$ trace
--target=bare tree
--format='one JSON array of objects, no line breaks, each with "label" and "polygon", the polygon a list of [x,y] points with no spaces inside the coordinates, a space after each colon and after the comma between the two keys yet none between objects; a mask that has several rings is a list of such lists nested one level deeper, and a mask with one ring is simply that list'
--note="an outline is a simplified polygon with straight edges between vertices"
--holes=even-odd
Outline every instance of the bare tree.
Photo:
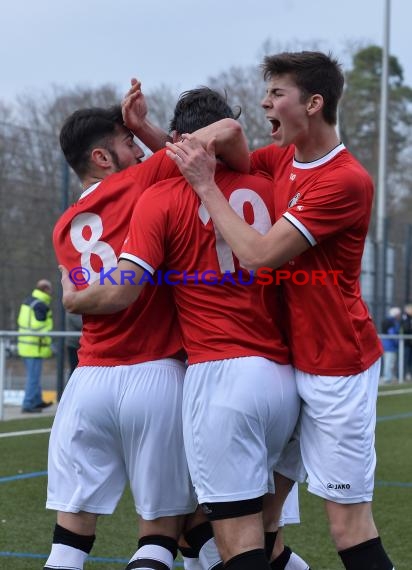
[{"label": "bare tree", "polygon": [[151,90],[147,95],[147,99],[149,110],[151,120],[157,125],[167,131],[169,130],[170,122],[173,116],[175,106],[178,98],[178,94],[174,92],[171,88],[165,85],[162,85],[157,88]]},{"label": "bare tree", "polygon": [[[59,278],[51,240],[52,229],[63,207],[63,183],[64,161],[61,154],[58,137],[63,120],[77,108],[88,106],[107,106],[121,101],[121,94],[110,84],[97,89],[79,88],[66,89],[54,87],[49,94],[40,96],[28,95],[20,96],[13,111],[0,104],[0,172],[1,220],[0,235],[1,241],[0,260],[3,271],[0,287],[2,298],[0,317],[0,328],[15,328],[15,321],[19,304],[40,277],[49,277],[57,287]],[[68,201],[74,201],[79,192],[79,183],[72,175]]]}]

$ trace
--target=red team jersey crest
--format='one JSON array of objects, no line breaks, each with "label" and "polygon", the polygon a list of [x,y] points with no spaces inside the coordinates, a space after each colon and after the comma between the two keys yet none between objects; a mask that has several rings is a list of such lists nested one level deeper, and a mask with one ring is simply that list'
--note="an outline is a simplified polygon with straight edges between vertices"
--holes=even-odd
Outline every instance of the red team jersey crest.
[{"label": "red team jersey crest", "polygon": [[[68,269],[74,281],[83,275],[88,284],[98,280],[112,268],[117,267],[117,259],[128,229],[135,204],[147,187],[164,178],[177,173],[174,163],[166,157],[164,151],[160,151],[142,163],[112,175],[85,191],[77,202],[68,209],[57,222],[52,235],[57,261]],[[149,286],[144,289],[138,300],[124,311],[111,315],[84,315],[81,342],[79,352],[79,366],[110,366],[133,364],[171,356],[181,350],[181,339],[175,319],[175,310],[170,289],[166,286]]]},{"label": "red team jersey crest", "polygon": [[252,153],[252,167],[273,175],[276,218],[284,217],[304,235],[312,247],[281,268],[309,278],[306,284],[297,283],[298,279],[285,279],[282,284],[286,310],[288,314],[288,336],[294,365],[304,372],[322,375],[346,375],[355,374],[367,369],[382,353],[380,342],[366,305],[361,296],[359,279],[362,256],[371,213],[373,194],[373,185],[370,176],[346,149],[341,144],[323,158],[309,163],[300,163],[294,160],[294,147],[280,148],[273,144]]},{"label": "red team jersey crest", "polygon": [[[134,262],[152,273],[165,262],[168,269],[175,272],[177,282],[173,289],[184,341],[184,345],[190,364],[207,361],[255,355],[264,357],[285,364],[289,362],[288,352],[278,327],[277,305],[275,301],[276,288],[262,286],[255,281],[249,284],[245,284],[250,278],[249,271],[240,267],[238,261],[217,231],[207,211],[187,182],[181,177],[161,182],[148,190],[136,206],[130,226],[130,231],[120,257]],[[216,175],[216,182],[236,212],[262,233],[266,233],[273,223],[272,182],[268,177],[239,174],[219,166]]]}]

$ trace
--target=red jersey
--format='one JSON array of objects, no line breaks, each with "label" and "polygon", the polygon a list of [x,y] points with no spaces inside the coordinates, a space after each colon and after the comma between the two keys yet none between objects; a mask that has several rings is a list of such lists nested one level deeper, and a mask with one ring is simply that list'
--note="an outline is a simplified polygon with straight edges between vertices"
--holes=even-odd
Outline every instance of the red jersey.
[{"label": "red jersey", "polygon": [[282,281],[288,320],[289,341],[294,365],[304,372],[321,375],[348,375],[358,373],[368,368],[382,353],[381,345],[367,307],[361,296],[360,283],[361,261],[371,213],[373,194],[373,183],[368,173],[341,144],[321,159],[308,163],[300,163],[294,160],[294,147],[280,148],[273,144],[252,153],[252,167],[270,173],[274,178],[276,218],[284,217],[302,233],[313,247],[284,265],[278,275],[278,281]]},{"label": "red jersey", "polygon": [[[285,364],[289,362],[288,351],[277,328],[273,289],[259,285],[239,263],[226,243],[218,233],[207,211],[184,178],[180,177],[159,183],[147,191],[136,206],[131,223],[129,234],[122,249],[121,258],[133,261],[152,273],[164,262],[176,283],[173,287],[183,338],[183,342],[190,364],[222,359],[255,355],[264,357]],[[267,177],[239,174],[219,165],[216,175],[216,180],[232,207],[249,223],[262,233],[266,233],[273,223],[272,181]]]},{"label": "red jersey", "polygon": [[[68,208],[55,225],[53,236],[53,242],[58,262],[68,268],[73,281],[81,288],[88,286],[79,284],[80,269],[88,282],[105,281],[104,275],[117,266],[117,258],[126,235],[135,203],[146,188],[155,182],[176,173],[175,164],[160,151],[142,163],[109,176],[83,193],[77,203]],[[181,349],[181,339],[175,319],[175,308],[170,290],[167,286],[157,287],[147,286],[136,302],[123,311],[110,315],[84,315],[79,353],[79,366],[106,366],[127,365],[172,356]]]}]

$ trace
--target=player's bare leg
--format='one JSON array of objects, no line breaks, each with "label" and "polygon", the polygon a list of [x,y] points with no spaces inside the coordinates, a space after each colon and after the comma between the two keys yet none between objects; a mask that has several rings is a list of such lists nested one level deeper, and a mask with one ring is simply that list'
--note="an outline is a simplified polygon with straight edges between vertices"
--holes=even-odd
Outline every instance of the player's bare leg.
[{"label": "player's bare leg", "polygon": [[280,520],[283,506],[288,495],[295,482],[281,474],[274,472],[275,493],[269,493],[264,496],[263,505],[263,520],[265,532],[276,532],[278,529],[278,521]]},{"label": "player's bare leg", "polygon": [[57,517],[57,523],[68,530],[81,535],[91,535],[95,533],[97,522],[98,515],[96,514],[82,511],[78,513],[74,513],[58,512]]},{"label": "player's bare leg", "polygon": [[[51,553],[44,568],[49,569],[55,568],[75,570],[83,570],[85,560],[90,552],[94,542],[98,515],[84,512],[76,513],[68,513],[58,512]],[[164,565],[165,570],[173,568],[173,563],[177,553],[177,539],[181,532],[185,517],[180,515],[175,517],[164,517],[149,521],[141,519],[139,525],[140,536],[138,549],[131,559],[127,567],[130,570],[147,560],[146,568],[158,568],[160,563]]]},{"label": "player's bare leg", "polygon": [[262,512],[258,513],[212,521],[212,524],[218,548],[226,568],[232,570],[241,570],[251,568],[258,570],[269,570],[270,567],[265,554],[264,545],[264,534],[263,529]]},{"label": "player's bare leg", "polygon": [[326,500],[325,503],[332,539],[346,569],[353,570],[360,568],[364,570],[393,570],[393,565],[384,550],[374,522],[370,502],[354,504],[340,504]]},{"label": "player's bare leg", "polygon": [[265,548],[267,556],[270,561],[271,570],[310,570],[309,565],[299,556],[284,544],[282,528],[278,526],[278,523],[283,505],[294,483],[293,481],[279,474],[275,473],[275,486],[276,490],[275,494],[268,494],[264,496],[263,511],[263,518],[265,533]]},{"label": "player's bare leg", "polygon": [[176,539],[180,536],[186,516],[182,515],[180,516],[161,517],[153,520],[146,520],[140,517],[139,518],[139,536],[141,537],[156,534],[160,534],[172,537]]},{"label": "player's bare leg", "polygon": [[57,512],[57,523],[55,527],[51,552],[46,562],[45,569],[58,567],[63,570],[66,568],[73,570],[83,570],[84,563],[93,546],[97,521],[97,514],[83,512],[75,513]]}]

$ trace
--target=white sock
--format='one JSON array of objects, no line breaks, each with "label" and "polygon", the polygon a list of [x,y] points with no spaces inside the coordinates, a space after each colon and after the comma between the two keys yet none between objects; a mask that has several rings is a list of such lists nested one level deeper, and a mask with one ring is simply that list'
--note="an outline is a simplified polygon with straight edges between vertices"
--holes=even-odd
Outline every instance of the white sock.
[{"label": "white sock", "polygon": [[285,567],[285,570],[310,570],[309,565],[299,556],[296,553],[292,552],[289,560]]},{"label": "white sock", "polygon": [[53,544],[50,554],[44,567],[59,570],[57,569],[83,570],[84,566],[84,562],[89,555],[83,551],[67,545],[61,544]]},{"label": "white sock", "polygon": [[186,570],[203,570],[199,560],[199,558],[193,558],[181,557],[183,558],[184,568]]},{"label": "white sock", "polygon": [[131,559],[129,564],[136,560],[140,560],[144,559],[147,560],[147,566],[140,567],[139,570],[153,570],[153,565],[150,564],[151,561],[160,562],[162,563],[170,570],[172,569],[174,561],[172,553],[167,549],[161,546],[153,544],[147,544],[138,549]]},{"label": "white sock", "polygon": [[200,567],[204,569],[213,569],[214,567],[222,562],[221,558],[216,545],[215,539],[211,538],[203,545],[199,553],[199,557]]}]

